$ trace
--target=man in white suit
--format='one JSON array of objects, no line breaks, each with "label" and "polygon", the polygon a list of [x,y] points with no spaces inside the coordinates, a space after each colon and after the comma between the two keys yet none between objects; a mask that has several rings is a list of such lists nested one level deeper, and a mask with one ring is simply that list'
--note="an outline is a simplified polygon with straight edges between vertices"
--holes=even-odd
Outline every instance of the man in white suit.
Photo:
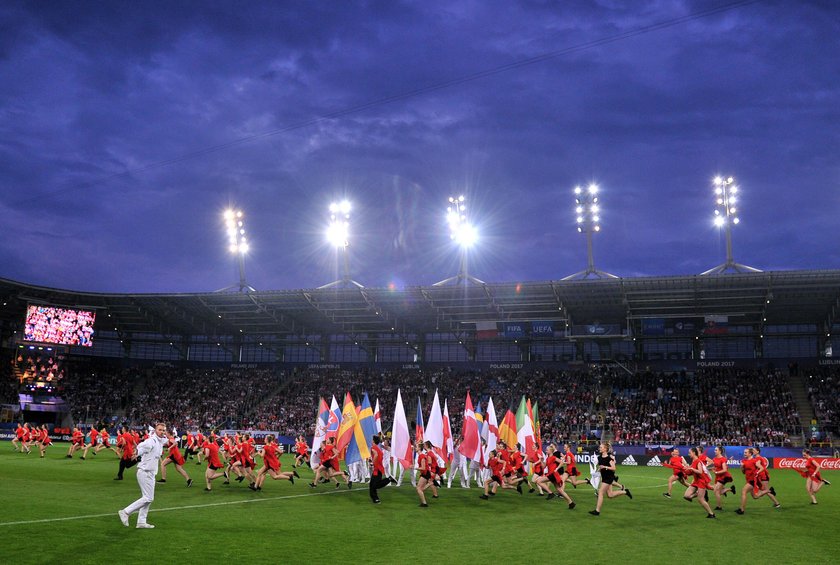
[{"label": "man in white suit", "polygon": [[139,457],[140,461],[137,467],[137,480],[140,487],[141,497],[130,505],[118,512],[119,518],[124,526],[129,527],[129,517],[133,512],[138,512],[137,529],[149,529],[155,527],[147,522],[147,515],[151,504],[154,499],[155,479],[163,449],[168,442],[166,435],[166,426],[162,423],[158,423],[153,431],[150,431],[149,437],[138,445],[135,457]]}]

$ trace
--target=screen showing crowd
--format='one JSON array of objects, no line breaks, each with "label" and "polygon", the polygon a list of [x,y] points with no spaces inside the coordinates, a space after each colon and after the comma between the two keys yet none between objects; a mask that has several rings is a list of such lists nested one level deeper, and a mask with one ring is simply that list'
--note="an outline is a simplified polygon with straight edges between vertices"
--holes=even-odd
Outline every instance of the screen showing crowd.
[{"label": "screen showing crowd", "polygon": [[44,306],[30,305],[27,310],[24,340],[29,341],[66,345],[91,346],[94,330],[95,312]]}]

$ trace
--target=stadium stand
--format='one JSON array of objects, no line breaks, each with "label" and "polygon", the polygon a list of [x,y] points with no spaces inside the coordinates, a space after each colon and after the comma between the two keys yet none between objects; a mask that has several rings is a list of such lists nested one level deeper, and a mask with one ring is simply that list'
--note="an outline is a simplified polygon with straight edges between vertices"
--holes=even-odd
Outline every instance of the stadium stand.
[{"label": "stadium stand", "polygon": [[836,368],[823,367],[807,376],[806,382],[809,398],[815,414],[825,431],[837,435],[840,431],[840,386],[840,371]]},{"label": "stadium stand", "polygon": [[770,372],[720,369],[699,371],[693,375],[682,373],[663,374],[645,373],[633,375],[614,374],[610,382],[611,390],[607,419],[615,439],[619,443],[664,442],[682,444],[718,443],[784,445],[790,444],[792,436],[799,435],[799,416],[784,374],[778,370]]}]

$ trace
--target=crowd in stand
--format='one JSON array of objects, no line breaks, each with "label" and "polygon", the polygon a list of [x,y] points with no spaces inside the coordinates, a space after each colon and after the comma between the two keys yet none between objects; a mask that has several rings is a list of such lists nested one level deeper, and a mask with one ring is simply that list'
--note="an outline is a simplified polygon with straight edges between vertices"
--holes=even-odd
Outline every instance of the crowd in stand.
[{"label": "crowd in stand", "polygon": [[809,399],[814,410],[815,416],[825,429],[835,434],[840,433],[840,369],[833,367],[822,367],[809,373],[806,377],[806,385]]},{"label": "crowd in stand", "polygon": [[17,368],[21,375],[24,382],[43,381],[50,382],[59,381],[64,378],[63,359],[57,355],[50,351],[44,351],[24,349],[19,351],[14,361]]},{"label": "crowd in stand", "polygon": [[235,427],[250,427],[251,421],[246,417],[265,399],[271,397],[280,382],[278,375],[272,369],[217,369],[158,367],[147,370],[141,389],[133,396],[127,416],[128,420],[137,423],[160,421],[167,422],[183,430],[194,428],[206,429],[228,425]]},{"label": "crowd in stand", "polygon": [[466,394],[469,390],[474,408],[486,412],[488,399],[492,397],[498,421],[509,407],[515,411],[523,394],[538,403],[542,434],[545,438],[578,440],[587,435],[598,423],[594,405],[598,390],[599,372],[570,372],[539,368],[532,371],[475,371],[461,372],[445,369],[430,371],[411,370],[307,371],[295,375],[283,390],[261,406],[254,419],[257,428],[280,430],[281,435],[311,434],[319,399],[323,397],[329,403],[334,394],[341,409],[347,391],[356,403],[368,392],[372,404],[379,400],[382,415],[390,424],[399,388],[408,419],[415,422],[418,397],[425,421],[428,417],[437,389],[442,409],[444,400],[448,400],[450,421],[453,434],[460,430]]},{"label": "crowd in stand", "polygon": [[[358,405],[366,391],[373,405],[378,398],[385,429],[389,429],[399,388],[410,425],[414,421],[419,397],[424,419],[428,418],[436,389],[442,402],[448,400],[452,432],[457,436],[461,428],[465,394],[469,391],[474,406],[486,412],[488,398],[492,397],[499,422],[509,407],[515,412],[522,394],[537,402],[543,439],[555,441],[580,440],[599,436],[603,428],[616,443],[747,444],[785,445],[800,432],[800,421],[786,375],[778,371],[733,369],[701,370],[693,374],[640,372],[633,374],[613,367],[599,366],[569,371],[546,368],[519,370],[459,371],[451,369],[419,370],[364,369],[360,370],[301,370],[286,374],[270,369],[194,368],[123,368],[72,364],[60,392],[72,407],[74,421],[98,422],[118,418],[137,425],[160,420],[184,430],[228,427],[273,430],[283,435],[312,435],[318,400],[323,397],[328,403],[334,395],[341,408],[347,391]],[[805,377],[810,400],[821,423],[836,429],[840,407],[840,370],[822,368]],[[15,359],[5,363],[0,380],[0,393],[4,401],[14,402],[17,384],[12,374]]]},{"label": "crowd in stand", "polygon": [[717,444],[722,443],[750,445],[756,443],[789,445],[791,436],[798,434],[799,418],[786,375],[779,371],[728,369],[702,370],[692,375],[681,373],[664,374],[647,372],[634,375],[616,373],[606,382],[611,390],[607,410],[607,421],[616,442],[645,443]]},{"label": "crowd in stand", "polygon": [[60,396],[69,404],[74,422],[85,422],[92,423],[109,420],[127,408],[134,383],[142,371],[136,368],[114,369],[106,365],[94,364],[79,364],[68,371],[68,377],[62,380],[59,391]]},{"label": "crowd in stand", "polygon": [[18,401],[19,384],[13,373],[14,359],[6,359],[0,366],[0,404],[16,404]]}]

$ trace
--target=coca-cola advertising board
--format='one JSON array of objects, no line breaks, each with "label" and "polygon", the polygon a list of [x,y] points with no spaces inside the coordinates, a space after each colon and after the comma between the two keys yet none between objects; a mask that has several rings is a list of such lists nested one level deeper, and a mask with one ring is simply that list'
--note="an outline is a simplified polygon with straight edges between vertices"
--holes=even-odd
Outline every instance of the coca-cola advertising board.
[{"label": "coca-cola advertising board", "polygon": [[[806,461],[804,458],[786,458],[773,458],[773,468],[778,469],[787,469],[804,470]],[[821,463],[821,467],[820,471],[831,470],[840,470],[840,458],[816,458],[817,461]]]}]

